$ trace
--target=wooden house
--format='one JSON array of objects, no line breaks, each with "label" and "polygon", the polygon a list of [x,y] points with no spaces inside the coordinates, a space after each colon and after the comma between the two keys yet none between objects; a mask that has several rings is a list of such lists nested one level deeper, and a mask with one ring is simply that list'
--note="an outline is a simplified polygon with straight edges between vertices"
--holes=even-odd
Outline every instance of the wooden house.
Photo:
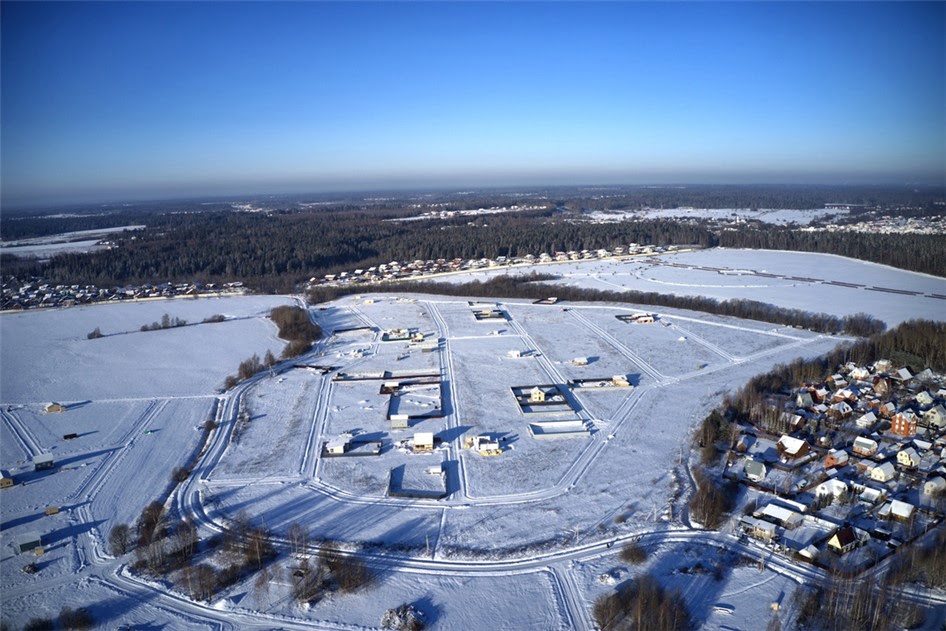
[{"label": "wooden house", "polygon": [[824,466],[826,468],[842,467],[847,465],[849,461],[849,454],[842,449],[831,449],[828,453],[825,459]]},{"label": "wooden house", "polygon": [[809,444],[804,440],[792,437],[784,434],[779,440],[776,445],[779,457],[782,461],[792,461],[800,459],[807,455],[809,451]]}]

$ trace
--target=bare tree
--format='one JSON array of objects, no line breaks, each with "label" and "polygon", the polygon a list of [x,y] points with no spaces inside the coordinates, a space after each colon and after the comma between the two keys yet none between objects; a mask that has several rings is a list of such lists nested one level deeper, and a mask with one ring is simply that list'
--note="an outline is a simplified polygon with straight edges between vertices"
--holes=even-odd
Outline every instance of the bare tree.
[{"label": "bare tree", "polygon": [[121,523],[112,527],[109,534],[109,543],[110,551],[113,556],[120,556],[128,552],[130,543],[130,530],[127,524]]}]

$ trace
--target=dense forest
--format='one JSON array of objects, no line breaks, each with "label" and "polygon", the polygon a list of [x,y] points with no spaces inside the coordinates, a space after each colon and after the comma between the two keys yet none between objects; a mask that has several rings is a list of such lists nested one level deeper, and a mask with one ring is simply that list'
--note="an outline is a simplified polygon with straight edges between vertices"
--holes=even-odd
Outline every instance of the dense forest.
[{"label": "dense forest", "polygon": [[[655,220],[600,224],[587,220],[588,210],[653,207],[818,208],[829,202],[891,204],[889,213],[942,214],[943,190],[908,190],[861,187],[618,187],[543,189],[526,193],[487,191],[472,195],[445,194],[414,197],[340,198],[324,202],[306,202],[287,197],[246,202],[255,212],[236,212],[230,202],[180,202],[109,208],[89,207],[54,215],[5,213],[0,229],[4,240],[136,224],[147,224],[147,229],[113,234],[110,238],[119,247],[91,253],[60,254],[45,262],[2,255],[4,276],[41,277],[56,284],[94,284],[100,286],[168,282],[223,282],[238,280],[262,292],[289,292],[309,278],[397,261],[512,257],[560,251],[607,248],[630,243],[785,249],[833,253],[946,277],[946,240],[940,236],[814,232],[802,232],[784,227],[721,228],[709,222]],[[512,213],[392,222],[419,214],[424,210],[455,210],[524,204],[532,209]]]}]

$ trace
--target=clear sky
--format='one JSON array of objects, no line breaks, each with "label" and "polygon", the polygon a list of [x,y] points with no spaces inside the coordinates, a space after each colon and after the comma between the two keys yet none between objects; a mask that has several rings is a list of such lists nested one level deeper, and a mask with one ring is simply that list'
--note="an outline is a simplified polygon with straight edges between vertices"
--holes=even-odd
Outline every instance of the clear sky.
[{"label": "clear sky", "polygon": [[942,3],[446,3],[2,3],[0,52],[0,170],[3,205],[277,192],[561,183],[944,183],[946,164],[946,4]]}]

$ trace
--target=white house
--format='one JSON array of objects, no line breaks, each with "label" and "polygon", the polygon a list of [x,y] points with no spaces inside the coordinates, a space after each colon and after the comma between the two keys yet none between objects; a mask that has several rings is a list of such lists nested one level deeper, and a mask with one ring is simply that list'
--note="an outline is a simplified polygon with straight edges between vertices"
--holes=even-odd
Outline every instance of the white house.
[{"label": "white house", "polygon": [[830,496],[836,499],[848,492],[849,488],[847,483],[841,480],[835,479],[828,479],[817,486],[814,491],[817,497],[821,497]]},{"label": "white house", "polygon": [[876,424],[877,420],[876,415],[872,412],[868,412],[861,416],[856,420],[856,425],[860,428],[864,429],[869,430]]},{"label": "white house", "polygon": [[935,427],[939,429],[946,427],[946,409],[941,404],[933,407],[921,414],[926,424],[931,427]]},{"label": "white house", "polygon": [[883,519],[895,519],[901,521],[907,521],[912,517],[915,507],[911,504],[898,500],[894,499],[885,504],[878,512],[878,516]]},{"label": "white house", "polygon": [[873,456],[877,451],[879,446],[877,442],[871,439],[864,437],[857,437],[853,442],[853,450],[855,454],[863,456]]},{"label": "white house", "polygon": [[434,434],[431,432],[418,432],[414,434],[413,443],[413,447],[414,451],[429,451],[433,450],[434,444]]},{"label": "white house", "polygon": [[942,477],[937,476],[926,481],[923,487],[923,494],[927,496],[934,496],[934,495],[946,493],[946,480]]},{"label": "white house", "polygon": [[897,457],[898,463],[906,467],[915,468],[919,466],[921,460],[919,455],[913,447],[908,447],[899,451]]},{"label": "white house", "polygon": [[870,475],[871,479],[881,482],[888,482],[896,477],[896,472],[893,464],[888,461],[881,464],[870,469]]}]

